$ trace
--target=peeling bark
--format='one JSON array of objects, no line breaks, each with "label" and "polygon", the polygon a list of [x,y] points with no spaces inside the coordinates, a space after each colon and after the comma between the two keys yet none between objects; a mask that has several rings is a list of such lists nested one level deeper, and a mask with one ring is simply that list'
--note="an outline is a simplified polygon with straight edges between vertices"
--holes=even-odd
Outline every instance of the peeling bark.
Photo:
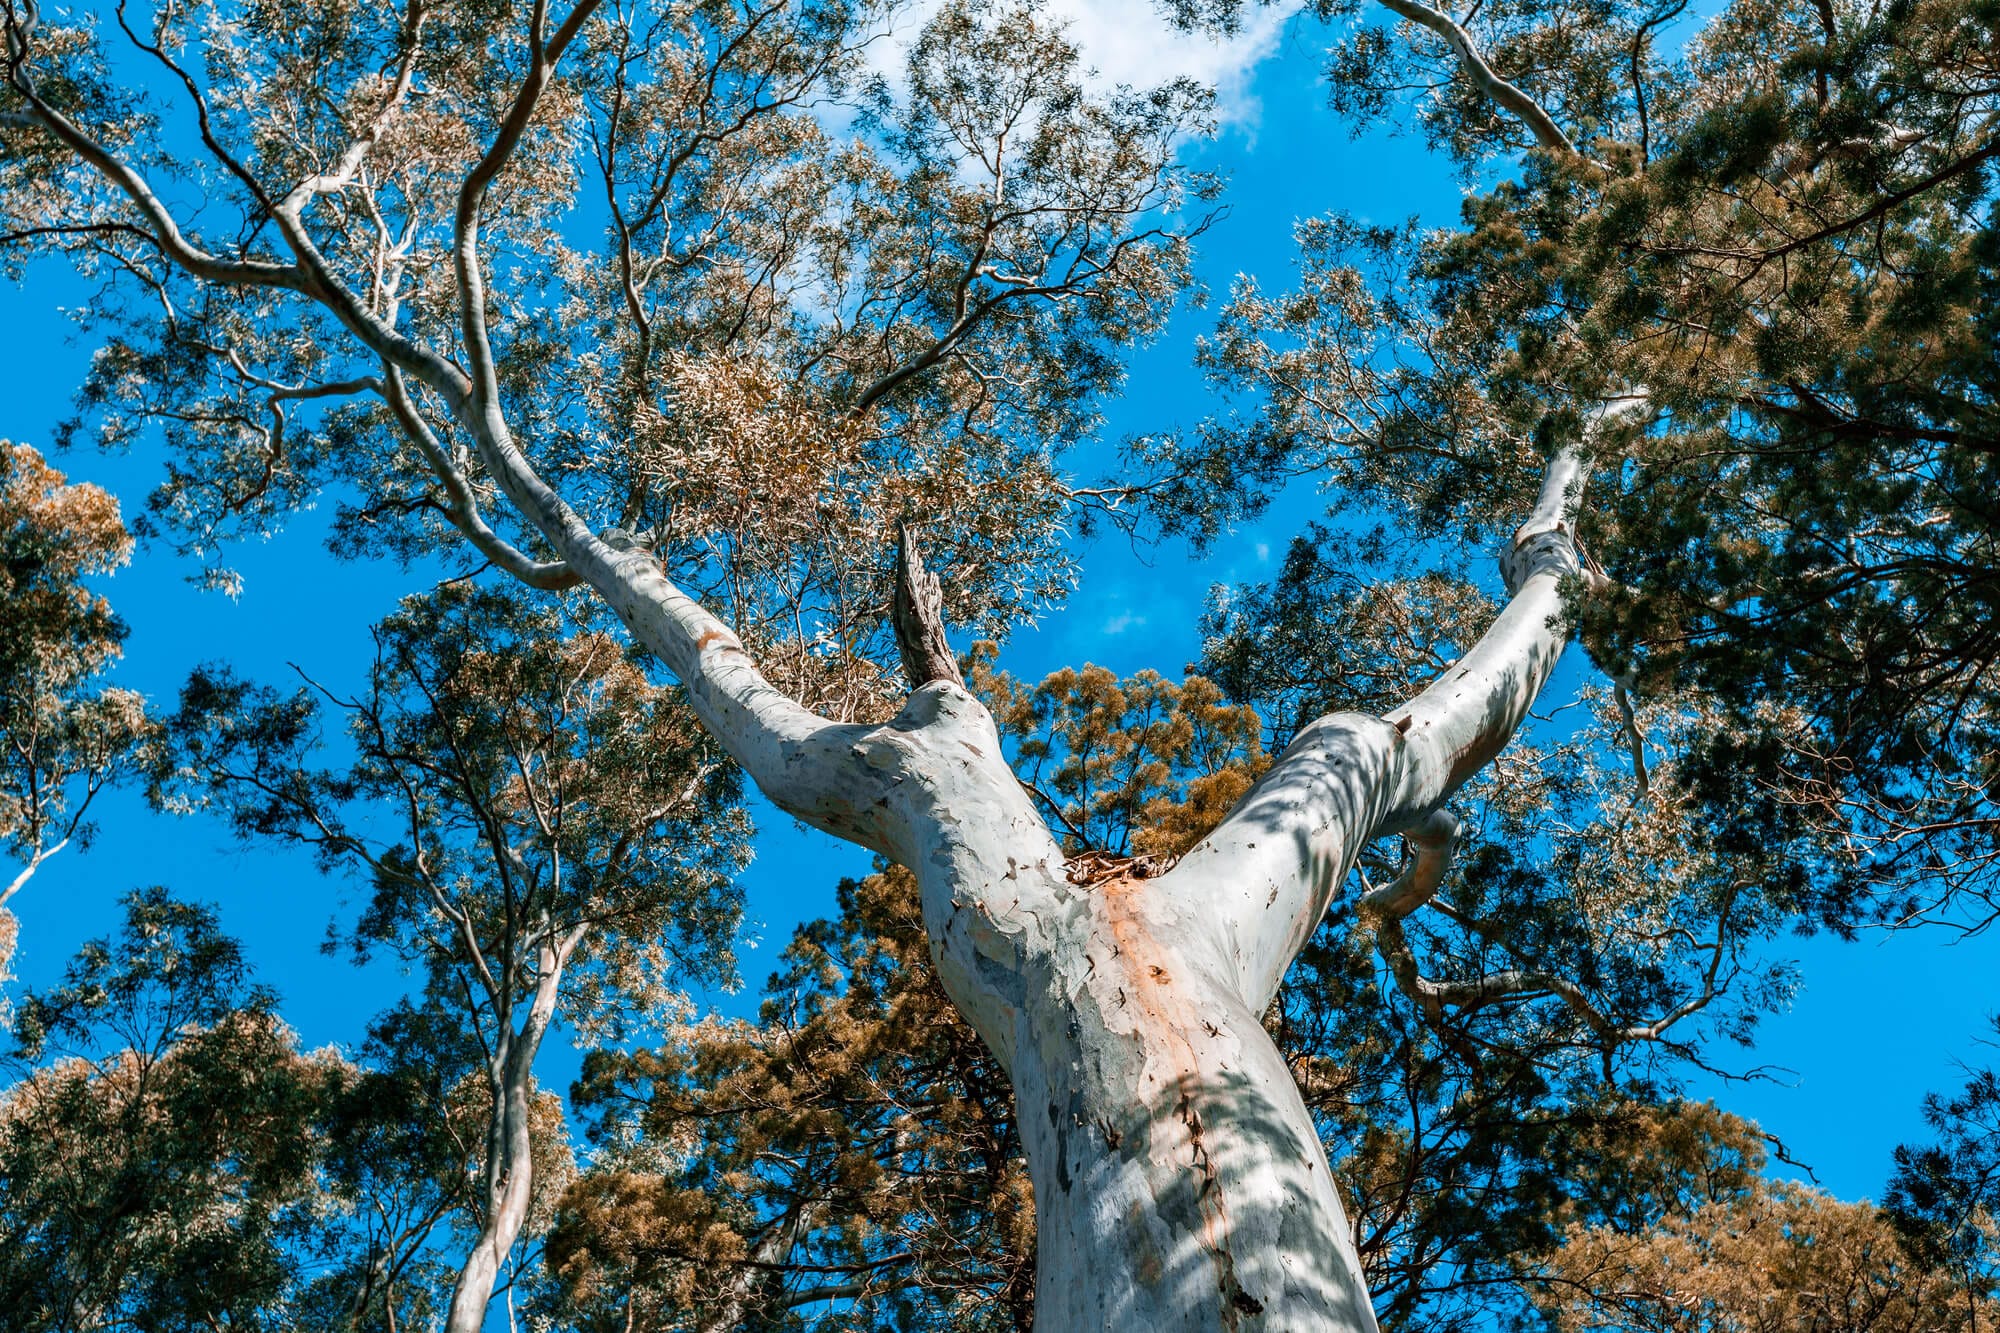
[{"label": "peeling bark", "polygon": [[945,633],[942,606],[942,590],[937,576],[925,568],[908,523],[898,523],[896,577],[891,617],[905,674],[912,689],[937,681],[964,684]]}]

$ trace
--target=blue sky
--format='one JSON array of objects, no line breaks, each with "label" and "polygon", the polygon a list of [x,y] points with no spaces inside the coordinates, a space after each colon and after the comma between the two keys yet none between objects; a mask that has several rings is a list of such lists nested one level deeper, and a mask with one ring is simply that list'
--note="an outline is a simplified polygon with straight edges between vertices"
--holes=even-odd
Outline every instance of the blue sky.
[{"label": "blue sky", "polygon": [[[1850,1197],[1879,1193],[1893,1144],[1921,1134],[1917,1111],[1922,1092],[1955,1083],[1954,1061],[1976,1056],[2000,945],[1924,934],[1846,945],[1827,939],[1775,941],[1771,948],[1798,961],[1805,986],[1789,1012],[1768,1018],[1757,1051],[1718,1059],[1790,1069],[1780,1082],[1704,1083],[1699,1090],[1764,1123],[1835,1192]],[[305,857],[237,847],[216,821],[155,816],[131,793],[117,793],[101,807],[102,841],[87,853],[65,852],[15,901],[23,924],[18,970],[25,984],[48,983],[80,942],[115,927],[119,894],[150,882],[221,904],[225,926],[246,940],[263,978],[282,992],[284,1012],[308,1044],[349,1043],[404,982],[386,962],[364,971],[318,952],[329,919],[344,912],[341,886],[321,878]],[[1219,295],[1237,272],[1253,272],[1275,287],[1287,280],[1294,220],[1340,208],[1386,223],[1415,213],[1441,225],[1454,220],[1460,193],[1447,167],[1409,138],[1347,139],[1317,88],[1318,29],[1303,28],[1214,51],[1182,43],[1159,58],[1226,81],[1227,128],[1200,156],[1232,177],[1228,216],[1203,240],[1201,274]],[[230,554],[246,578],[240,599],[199,591],[188,579],[196,570],[164,549],[144,550],[103,588],[133,630],[117,679],[165,705],[195,663],[224,658],[251,678],[282,682],[295,662],[335,688],[359,680],[371,653],[367,627],[422,581],[388,565],[331,563],[320,548],[325,512],[304,514],[278,537]],[[1124,674],[1147,666],[1173,676],[1200,653],[1197,620],[1212,585],[1266,576],[1288,537],[1323,504],[1301,485],[1256,526],[1226,537],[1200,560],[1174,544],[1141,551],[1113,532],[1087,546],[1077,593],[1011,642],[1001,664],[1030,679],[1058,666],[1095,661]],[[16,370],[0,421],[0,436],[47,448],[90,350],[70,342],[58,307],[89,299],[71,279],[42,267],[21,287],[0,287],[0,319]],[[795,922],[830,912],[836,879],[868,869],[865,855],[766,810],[746,887],[762,944],[742,955],[749,991],[727,1004],[745,1008]],[[1191,310],[1135,361],[1127,395],[1111,409],[1106,437],[1194,423],[1211,407],[1190,367],[1192,341],[1213,315]],[[1146,6],[1120,1],[1080,28],[1087,56],[1115,75],[1146,65]],[[142,451],[126,457],[87,453],[55,460],[74,477],[104,484],[134,514],[159,474],[159,460]],[[566,1083],[573,1056],[549,1051],[544,1082]],[[1130,25],[1106,16],[1130,8]]]}]

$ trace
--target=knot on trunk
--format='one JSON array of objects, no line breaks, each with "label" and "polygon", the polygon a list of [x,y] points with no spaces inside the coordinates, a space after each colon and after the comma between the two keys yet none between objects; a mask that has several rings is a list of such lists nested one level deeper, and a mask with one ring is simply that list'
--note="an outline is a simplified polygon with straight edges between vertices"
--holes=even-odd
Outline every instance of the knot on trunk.
[{"label": "knot on trunk", "polygon": [[1580,567],[1574,536],[1568,524],[1560,520],[1552,522],[1532,522],[1521,527],[1500,559],[1503,580],[1510,596],[1515,595],[1531,576],[1549,570],[1564,574],[1575,573]]},{"label": "knot on trunk", "polygon": [[942,680],[962,687],[964,681],[947,640],[943,622],[941,585],[937,577],[924,567],[908,523],[898,521],[896,575],[891,611],[892,622],[906,678],[913,689]]}]

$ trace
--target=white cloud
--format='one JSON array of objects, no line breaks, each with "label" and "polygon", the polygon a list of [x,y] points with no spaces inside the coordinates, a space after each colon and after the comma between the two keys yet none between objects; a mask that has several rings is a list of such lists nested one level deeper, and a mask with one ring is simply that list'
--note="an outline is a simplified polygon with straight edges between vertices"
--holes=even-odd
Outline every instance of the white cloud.
[{"label": "white cloud", "polygon": [[1283,27],[1298,5],[1251,6],[1238,33],[1224,39],[1178,31],[1160,14],[1153,0],[1051,0],[1049,11],[1067,22],[1070,37],[1079,47],[1085,65],[1094,68],[1105,85],[1128,84],[1144,88],[1184,74],[1217,89],[1219,111],[1225,123],[1254,123],[1258,109],[1250,91],[1256,66],[1276,51]]},{"label": "white cloud", "polygon": [[[1083,64],[1096,72],[1095,83],[1107,88],[1123,84],[1139,88],[1150,87],[1186,75],[1218,91],[1218,114],[1225,125],[1254,125],[1259,107],[1250,91],[1257,65],[1276,51],[1285,24],[1298,9],[1300,0],[1248,6],[1239,32],[1223,39],[1177,30],[1160,11],[1155,0],[1045,0],[1044,12],[1067,25],[1068,36],[1079,48]],[[941,0],[920,0],[899,12],[892,39],[871,46],[870,64],[894,83],[901,83],[908,40],[939,7]]]},{"label": "white cloud", "polygon": [[1052,0],[1049,11],[1070,23],[1070,38],[1084,54],[1084,62],[1107,84],[1131,84],[1141,89],[1184,74],[1214,87],[1223,124],[1254,124],[1258,110],[1250,89],[1258,65],[1278,49],[1278,39],[1299,5],[1250,6],[1239,33],[1220,39],[1197,32],[1177,32],[1151,0]]},{"label": "white cloud", "polygon": [[1148,623],[1146,616],[1129,611],[1122,611],[1107,619],[1101,628],[1101,633],[1107,636],[1121,635],[1132,629],[1142,628]]}]

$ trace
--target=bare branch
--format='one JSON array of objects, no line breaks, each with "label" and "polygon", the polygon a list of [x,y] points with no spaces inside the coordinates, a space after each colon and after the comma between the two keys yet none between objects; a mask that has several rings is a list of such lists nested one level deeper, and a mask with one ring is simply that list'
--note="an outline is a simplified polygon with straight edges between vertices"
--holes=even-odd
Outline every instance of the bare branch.
[{"label": "bare branch", "polygon": [[946,638],[942,615],[942,590],[937,576],[925,568],[908,523],[898,522],[896,577],[892,609],[892,620],[906,678],[912,690],[938,680],[963,687],[963,680]]}]

